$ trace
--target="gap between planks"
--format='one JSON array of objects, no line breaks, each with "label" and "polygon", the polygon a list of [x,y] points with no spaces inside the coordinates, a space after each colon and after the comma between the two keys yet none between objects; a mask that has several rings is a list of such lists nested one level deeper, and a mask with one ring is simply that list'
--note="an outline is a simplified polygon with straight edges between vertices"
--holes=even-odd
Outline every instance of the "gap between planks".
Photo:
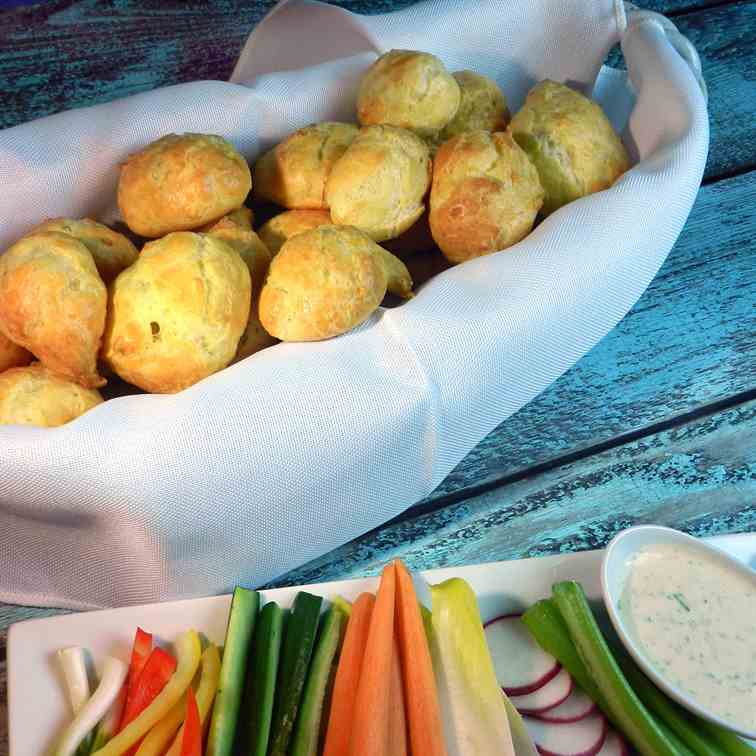
[{"label": "gap between planks", "polygon": [[416,516],[438,511],[450,505],[541,474],[638,440],[752,401],[756,398],[756,388],[713,402],[684,413],[667,418],[644,427],[625,432],[604,441],[574,450],[568,453],[511,473],[487,480],[481,483],[411,507],[403,513],[371,532],[376,532],[382,528]]},{"label": "gap between planks", "polygon": [[673,527],[700,537],[729,533],[756,531],[756,443],[752,431],[756,417],[756,399],[698,419],[514,483],[449,506],[444,509],[386,525],[276,579],[265,588],[321,582],[377,574],[385,563],[399,557],[416,570],[518,559],[603,548],[618,531],[634,525],[651,523]]}]

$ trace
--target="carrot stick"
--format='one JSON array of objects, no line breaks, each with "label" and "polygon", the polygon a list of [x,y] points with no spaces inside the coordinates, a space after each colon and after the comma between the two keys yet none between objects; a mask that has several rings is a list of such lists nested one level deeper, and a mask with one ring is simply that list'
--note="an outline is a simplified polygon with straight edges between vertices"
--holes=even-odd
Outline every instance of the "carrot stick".
[{"label": "carrot stick", "polygon": [[397,630],[404,684],[404,695],[412,753],[427,756],[446,756],[447,752],[444,739],[440,708],[430,652],[418,601],[410,573],[402,562],[398,560],[394,562],[397,578]]},{"label": "carrot stick", "polygon": [[393,756],[389,747],[389,722],[392,655],[393,657],[396,572],[394,565],[390,564],[384,568],[370,625],[355,702],[349,752],[349,756]]},{"label": "carrot stick", "polygon": [[362,593],[352,606],[351,614],[346,630],[333,687],[330,712],[324,748],[323,756],[348,756],[355,696],[359,683],[359,678],[373,610],[376,598],[371,593]]},{"label": "carrot stick", "polygon": [[407,725],[405,703],[398,642],[395,634],[394,639],[391,665],[390,696],[389,701],[388,746],[388,753],[392,756],[407,756]]}]

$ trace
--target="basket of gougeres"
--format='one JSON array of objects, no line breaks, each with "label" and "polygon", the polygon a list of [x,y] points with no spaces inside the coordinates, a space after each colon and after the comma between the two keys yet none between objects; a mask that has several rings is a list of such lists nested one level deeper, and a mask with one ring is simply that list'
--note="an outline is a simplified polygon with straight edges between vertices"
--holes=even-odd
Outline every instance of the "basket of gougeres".
[{"label": "basket of gougeres", "polygon": [[[512,119],[503,93],[494,80],[473,71],[448,72],[439,57],[420,51],[392,50],[379,57],[366,71],[359,86],[355,123],[321,122],[299,129],[257,159],[252,170],[230,142],[215,134],[167,134],[129,157],[119,170],[118,205],[128,229],[140,237],[141,254],[128,237],[90,218],[45,220],[7,250],[0,260],[0,326],[9,356],[0,383],[0,419],[5,423],[60,425],[99,403],[98,387],[106,383],[97,363],[146,392],[171,393],[185,389],[237,360],[282,341],[314,341],[338,336],[363,323],[390,293],[405,299],[413,297],[413,275],[419,261],[431,271],[506,249],[525,238],[536,222],[571,201],[610,187],[630,166],[626,150],[600,106],[568,85],[547,80],[536,84]],[[254,211],[244,203],[251,198],[275,203],[281,211],[254,231]]]},{"label": "basket of gougeres", "polygon": [[[272,469],[292,501],[271,529],[287,531],[298,515],[319,524],[324,491],[339,491],[336,532],[293,549],[293,562],[349,538],[427,494],[482,436],[566,369],[622,316],[654,274],[686,216],[703,166],[705,106],[686,64],[654,24],[632,24],[606,15],[612,3],[601,4],[595,49],[580,50],[579,32],[552,19],[540,34],[573,36],[560,69],[559,54],[527,52],[540,32],[529,27],[520,54],[546,56],[534,61],[512,60],[485,37],[479,70],[470,40],[453,45],[455,24],[482,35],[487,19],[506,28],[505,11],[484,2],[478,25],[445,3],[425,2],[400,14],[444,14],[449,23],[443,43],[392,46],[392,15],[361,19],[313,4],[286,3],[256,31],[245,54],[256,101],[245,101],[250,132],[259,126],[261,137],[238,137],[240,114],[215,110],[216,129],[158,101],[156,120],[173,126],[137,139],[103,175],[119,213],[51,213],[39,205],[37,219],[11,239],[0,259],[0,424],[13,427],[0,443],[16,450],[5,500],[27,502],[35,484],[18,484],[30,431],[42,457],[51,452],[43,433],[58,433],[71,469],[115,494],[133,500],[149,537],[160,534],[147,562],[159,565],[208,551],[207,544],[172,547],[170,528],[150,507],[181,498],[171,517],[190,516],[194,496],[207,496],[222,510],[233,499],[231,519],[259,516],[257,493],[269,496]],[[256,81],[253,72],[275,31],[295,35],[293,13],[312,13],[313,24],[343,22],[345,39],[359,26],[386,45],[379,53],[324,57],[320,66],[275,72],[275,59]],[[616,71],[590,82],[609,46],[624,33],[630,73],[657,68],[669,91],[683,90],[664,104],[661,90],[643,76],[635,93]],[[204,495],[177,482],[189,456],[207,471],[222,460]],[[269,577],[292,561],[264,543],[262,563],[244,563],[245,571]],[[127,466],[137,454],[142,477],[129,492],[102,468]],[[200,588],[216,590],[235,580],[228,565],[210,579],[199,559]],[[186,592],[179,578],[162,573],[156,590],[163,596]],[[119,459],[101,457],[97,469],[75,447],[85,437],[88,456],[104,445]],[[374,498],[360,515],[350,516],[347,490]],[[400,458],[418,467],[386,483]],[[305,97],[288,111],[286,97],[296,82]],[[119,387],[106,415],[101,406],[108,384]],[[305,93],[312,80],[326,82],[317,102]],[[590,23],[595,7],[585,4],[571,14]],[[138,392],[176,396],[167,403],[152,403]],[[640,124],[620,137],[629,110]],[[666,220],[657,213],[662,196],[673,204]],[[189,436],[211,434],[212,453]],[[676,168],[675,148],[688,156],[685,169]],[[151,477],[157,458],[172,460]],[[376,464],[356,482],[372,453]],[[647,124],[652,112],[663,129]],[[643,165],[664,158],[667,167]]]}]

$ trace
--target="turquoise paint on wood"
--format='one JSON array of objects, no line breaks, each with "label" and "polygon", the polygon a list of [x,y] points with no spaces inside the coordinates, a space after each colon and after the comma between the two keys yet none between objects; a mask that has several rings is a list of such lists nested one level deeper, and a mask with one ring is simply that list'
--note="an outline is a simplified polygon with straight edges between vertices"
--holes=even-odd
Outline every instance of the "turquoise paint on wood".
[{"label": "turquoise paint on wood", "polygon": [[450,494],[464,495],[464,489],[518,473],[532,466],[692,410],[706,404],[754,388],[756,371],[756,222],[756,172],[703,187],[682,235],[656,278],[629,314],[592,350],[554,384],[484,439],[425,501],[433,501]]},{"label": "turquoise paint on wood", "polygon": [[[707,180],[756,167],[756,3],[745,1],[676,16],[673,20],[682,34],[688,37],[698,50],[709,93],[711,143],[705,174]],[[611,65],[621,65],[621,58],[615,51],[608,60]],[[641,7],[648,4],[640,2]]]},{"label": "turquoise paint on wood", "polygon": [[[161,5],[140,0],[79,0],[75,2],[53,2],[7,12],[0,27],[0,89],[3,93],[0,128],[63,110],[97,103],[179,82],[200,79],[226,79],[249,32],[273,4],[272,0],[173,3]],[[756,96],[753,85],[756,68],[756,4],[743,2],[685,14],[686,7],[700,7],[694,3],[662,1],[639,3],[655,10],[673,10],[677,26],[698,46],[711,93],[712,145],[706,176],[724,175],[756,163],[750,148],[756,138]],[[381,12],[411,4],[408,0],[357,0],[335,3],[359,12]]]},{"label": "turquoise paint on wood", "polygon": [[437,512],[403,520],[366,535],[274,581],[275,586],[348,578],[377,573],[387,561],[399,557],[416,570],[602,548],[618,530],[637,524],[650,523],[669,525],[701,536],[756,530],[756,400],[745,404],[609,450],[446,507]]},{"label": "turquoise paint on wood", "polygon": [[[496,561],[603,547],[619,529],[646,522],[670,525],[700,536],[756,530],[756,400],[640,439],[455,504],[434,513],[418,516],[376,530],[273,581],[272,586],[312,583],[378,573],[387,560],[400,557],[415,569]],[[56,610],[0,605],[0,631],[13,621],[60,613]]]}]

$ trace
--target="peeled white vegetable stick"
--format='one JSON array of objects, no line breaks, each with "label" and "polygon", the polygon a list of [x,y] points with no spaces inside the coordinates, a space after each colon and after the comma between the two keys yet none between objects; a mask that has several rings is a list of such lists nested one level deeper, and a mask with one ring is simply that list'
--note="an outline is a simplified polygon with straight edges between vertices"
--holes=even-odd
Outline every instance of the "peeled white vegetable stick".
[{"label": "peeled white vegetable stick", "polygon": [[80,647],[69,647],[57,651],[57,658],[63,674],[70,705],[73,714],[75,717],[90,697],[89,679],[87,674],[84,649]]},{"label": "peeled white vegetable stick", "polygon": [[102,676],[99,684],[94,693],[80,710],[74,719],[63,732],[54,752],[55,756],[72,756],[82,741],[104,716],[117,697],[126,678],[128,667],[121,661],[112,657],[106,657],[104,661]]},{"label": "peeled white vegetable stick", "polygon": [[124,684],[103,718],[99,723],[94,733],[94,738],[91,747],[91,752],[94,753],[105,745],[115,734],[122,716],[127,690],[127,686]]}]

